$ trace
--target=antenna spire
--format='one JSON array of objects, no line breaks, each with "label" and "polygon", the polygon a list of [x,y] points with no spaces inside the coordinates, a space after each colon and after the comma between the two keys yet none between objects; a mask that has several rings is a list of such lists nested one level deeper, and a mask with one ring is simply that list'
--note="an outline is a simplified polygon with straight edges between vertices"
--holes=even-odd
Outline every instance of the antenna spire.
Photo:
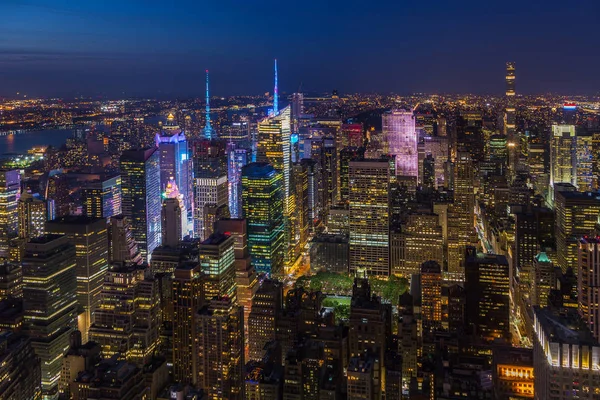
[{"label": "antenna spire", "polygon": [[278,114],[278,75],[277,63],[277,59],[275,59],[274,62],[274,93],[273,108],[274,116]]},{"label": "antenna spire", "polygon": [[210,114],[210,106],[209,83],[209,73],[208,69],[204,72],[206,72],[206,108],[205,115],[206,121],[204,130],[204,134],[207,139],[212,139],[213,129],[211,125]]}]

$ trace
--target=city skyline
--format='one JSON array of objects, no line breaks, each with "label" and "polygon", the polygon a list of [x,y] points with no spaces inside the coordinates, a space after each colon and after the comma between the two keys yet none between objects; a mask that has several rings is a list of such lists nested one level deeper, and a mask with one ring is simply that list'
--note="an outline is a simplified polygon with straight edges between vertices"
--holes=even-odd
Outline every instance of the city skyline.
[{"label": "city skyline", "polygon": [[[200,96],[203,92],[205,68],[211,71],[212,93],[221,96],[272,92],[272,62],[276,57],[279,61],[281,94],[298,91],[329,92],[334,89],[344,93],[366,92],[397,93],[427,92],[497,94],[502,93],[502,64],[508,60],[515,61],[519,72],[519,93],[595,94],[600,83],[594,68],[600,60],[600,56],[592,52],[595,1],[585,0],[572,6],[553,0],[541,7],[535,1],[524,4],[511,1],[494,4],[465,1],[461,8],[435,1],[428,7],[384,1],[378,7],[365,8],[358,2],[328,2],[325,6],[310,1],[297,7],[266,1],[256,5],[225,2],[203,5],[187,2],[168,7],[160,3],[130,1],[102,4],[61,1],[46,5],[44,1],[4,2],[0,10],[6,16],[0,43],[0,60],[5,78],[0,78],[1,96],[12,97],[18,92],[33,97],[106,96],[110,97],[153,96],[157,97]],[[553,29],[552,21],[560,21],[560,29]],[[569,61],[556,63],[556,56]]]}]

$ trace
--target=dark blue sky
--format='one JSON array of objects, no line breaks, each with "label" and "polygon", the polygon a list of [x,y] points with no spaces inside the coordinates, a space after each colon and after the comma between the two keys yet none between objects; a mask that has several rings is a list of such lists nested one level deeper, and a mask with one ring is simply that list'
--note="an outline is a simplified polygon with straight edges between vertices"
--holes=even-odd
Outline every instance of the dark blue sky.
[{"label": "dark blue sky", "polygon": [[0,0],[0,96],[14,96],[17,91],[33,96],[118,95],[186,96],[202,94],[204,68],[210,68],[213,94],[219,95],[263,93],[272,90],[272,58],[280,60],[280,91],[295,91],[302,82],[303,90],[326,91],[336,88],[341,92],[399,92],[501,93],[503,89],[504,62],[514,60],[517,64],[517,91],[523,93],[595,94],[600,91],[600,67],[599,34],[600,0],[480,0],[378,1],[338,0],[273,1],[259,0],[46,0]]}]

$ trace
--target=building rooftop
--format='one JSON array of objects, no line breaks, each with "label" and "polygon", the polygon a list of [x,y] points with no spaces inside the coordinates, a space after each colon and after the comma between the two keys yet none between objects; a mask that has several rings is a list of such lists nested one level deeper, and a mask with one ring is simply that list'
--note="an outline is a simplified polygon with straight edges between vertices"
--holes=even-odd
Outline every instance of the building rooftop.
[{"label": "building rooftop", "polygon": [[586,324],[574,310],[567,311],[566,313],[559,314],[555,311],[548,309],[543,309],[537,306],[534,309],[535,317],[539,322],[543,331],[548,335],[550,341],[567,344],[586,345],[599,346],[598,342],[593,336]]},{"label": "building rooftop", "polygon": [[213,233],[206,239],[202,242],[201,241],[201,245],[219,245],[223,243],[232,236],[226,233]]},{"label": "building rooftop", "polygon": [[105,221],[104,218],[97,217],[93,217],[81,215],[67,215],[69,216],[64,216],[53,220],[47,221],[47,224],[54,224],[77,225],[86,225],[95,223],[99,221]]}]

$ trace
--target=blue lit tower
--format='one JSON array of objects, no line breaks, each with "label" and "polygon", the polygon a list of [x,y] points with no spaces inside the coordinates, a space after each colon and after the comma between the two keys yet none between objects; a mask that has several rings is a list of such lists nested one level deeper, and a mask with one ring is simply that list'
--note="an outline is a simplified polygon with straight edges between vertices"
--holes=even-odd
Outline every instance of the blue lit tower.
[{"label": "blue lit tower", "polygon": [[209,72],[210,71],[206,70],[206,112],[205,110],[206,118],[206,122],[205,126],[204,131],[205,138],[209,139],[213,139],[212,138],[214,131],[211,125],[210,114],[210,106],[209,83]]},{"label": "blue lit tower", "polygon": [[278,106],[278,76],[277,63],[277,59],[275,59],[274,62],[274,91],[273,112],[275,116],[276,114],[277,116],[279,107]]}]

